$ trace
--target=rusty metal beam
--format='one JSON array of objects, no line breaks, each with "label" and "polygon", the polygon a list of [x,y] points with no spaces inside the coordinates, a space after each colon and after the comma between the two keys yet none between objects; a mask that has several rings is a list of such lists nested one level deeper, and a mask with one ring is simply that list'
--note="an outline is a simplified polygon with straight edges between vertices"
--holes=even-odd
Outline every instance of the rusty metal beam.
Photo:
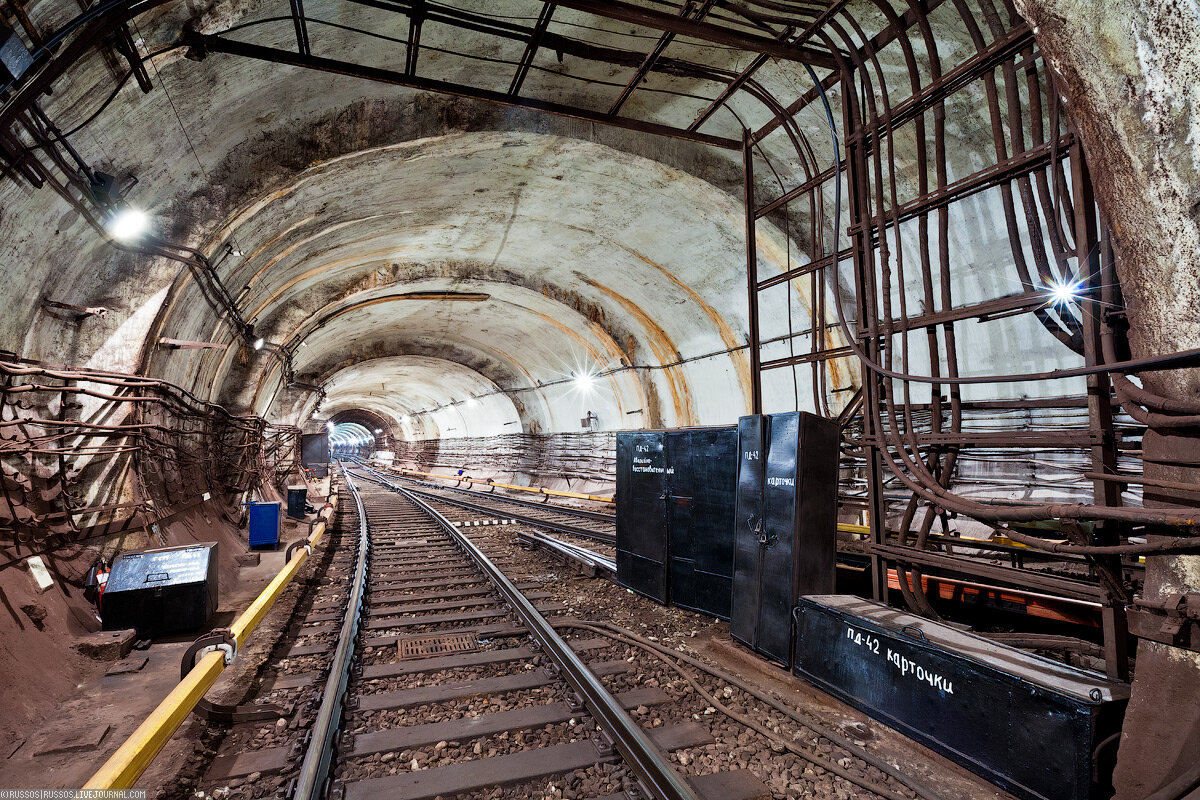
[{"label": "rusty metal beam", "polygon": [[938,79],[894,106],[887,112],[877,115],[873,122],[862,126],[853,136],[872,138],[879,131],[896,128],[942,102],[955,92],[1009,60],[1013,59],[1024,49],[1034,44],[1032,32],[1027,24],[1021,24]]},{"label": "rusty metal beam", "polygon": [[395,71],[310,55],[304,55],[280,49],[227,39],[219,35],[187,34],[188,43],[206,52],[227,54],[330,73],[357,77],[378,82],[469,98],[514,107],[520,107],[646,133],[695,142],[730,150],[741,150],[741,143],[731,139],[692,132],[666,125],[612,115],[568,105],[529,98],[512,98],[506,94],[439,80],[404,74]]},{"label": "rusty metal beam", "polygon": [[[675,34],[669,31],[662,33],[655,46],[642,62],[615,101],[610,105],[609,114],[617,114],[622,106],[646,77],[664,51],[675,38]],[[702,20],[716,0],[705,0],[692,17],[693,6],[691,0],[687,0],[677,16],[686,19]]]},{"label": "rusty metal beam", "polygon": [[[1047,142],[1029,149],[902,205],[895,211],[889,212],[882,226],[869,222],[853,225],[848,230],[853,234],[869,231],[876,234],[880,227],[888,228],[915,218],[930,211],[947,206],[951,203],[1049,166],[1053,143]],[[1075,139],[1069,135],[1058,138],[1057,148],[1069,147]]]},{"label": "rusty metal beam", "polygon": [[527,75],[543,36],[552,18],[555,8],[555,4],[547,1],[543,6],[520,61],[516,72],[508,90],[508,97],[517,97]]},{"label": "rusty metal beam", "polygon": [[845,166],[844,161],[836,167],[832,166],[815,175],[804,183],[786,192],[778,198],[756,209],[756,216],[760,218],[767,215],[786,204],[806,193],[818,188],[838,174]]},{"label": "rusty metal beam", "polygon": [[837,358],[849,357],[853,355],[853,350],[847,346],[816,351],[778,359],[762,362],[760,369],[764,371],[810,363],[818,361],[825,361]]},{"label": "rusty metal beam", "polygon": [[744,130],[743,135],[742,155],[743,159],[743,181],[745,224],[745,240],[748,318],[748,324],[751,394],[750,415],[762,414],[762,372],[757,268],[756,221],[754,191],[753,145],[750,139],[750,131]]},{"label": "rusty metal beam", "polygon": [[890,321],[894,334],[922,328],[972,319],[989,317],[995,315],[1004,315],[1016,311],[1030,311],[1047,305],[1048,301],[1045,292],[1032,291],[1019,294],[1011,295],[964,306],[902,319],[895,319]]},{"label": "rusty metal beam", "polygon": [[831,254],[791,269],[761,281],[758,285],[760,291],[782,283],[802,277],[832,265],[836,262],[851,258],[854,254],[853,248],[846,248],[835,255]]},{"label": "rusty metal beam", "polygon": [[836,68],[836,60],[826,51],[808,47],[786,45],[774,39],[748,34],[709,23],[696,21],[616,0],[566,0],[558,5],[599,16],[743,50],[759,53],[776,58],[828,68]]}]

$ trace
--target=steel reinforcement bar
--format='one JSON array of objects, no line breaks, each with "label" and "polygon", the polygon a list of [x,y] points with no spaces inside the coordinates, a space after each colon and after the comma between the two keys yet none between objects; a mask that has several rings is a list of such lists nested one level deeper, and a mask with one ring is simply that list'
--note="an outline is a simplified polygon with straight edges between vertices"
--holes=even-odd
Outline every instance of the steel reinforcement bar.
[{"label": "steel reinforcement bar", "polygon": [[78,798],[95,797],[100,791],[124,791],[130,789],[145,771],[240,650],[312,553],[312,549],[322,538],[338,501],[336,493],[332,492],[302,547],[296,547],[294,553],[277,575],[230,627],[229,632],[236,646],[224,649],[215,646],[199,657],[191,670],[82,788]]},{"label": "steel reinforcement bar", "polygon": [[476,545],[449,521],[410,490],[377,476],[380,483],[403,495],[434,520],[479,567],[500,593],[547,655],[551,658],[603,731],[612,739],[614,747],[637,778],[656,800],[697,800],[697,795],[644,732],[520,590]]}]

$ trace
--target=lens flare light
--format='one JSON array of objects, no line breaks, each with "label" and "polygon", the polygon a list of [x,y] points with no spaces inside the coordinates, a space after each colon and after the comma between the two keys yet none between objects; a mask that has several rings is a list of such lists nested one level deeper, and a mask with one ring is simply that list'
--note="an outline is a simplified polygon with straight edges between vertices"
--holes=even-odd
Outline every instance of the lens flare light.
[{"label": "lens flare light", "polygon": [[1082,281],[1067,281],[1059,280],[1046,288],[1050,304],[1064,307],[1078,300],[1082,294]]}]

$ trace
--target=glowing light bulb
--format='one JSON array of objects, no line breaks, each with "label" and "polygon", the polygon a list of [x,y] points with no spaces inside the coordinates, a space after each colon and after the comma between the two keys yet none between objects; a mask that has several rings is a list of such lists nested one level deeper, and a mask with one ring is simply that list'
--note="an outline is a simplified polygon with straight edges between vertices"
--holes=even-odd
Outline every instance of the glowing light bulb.
[{"label": "glowing light bulb", "polygon": [[575,387],[581,391],[588,391],[594,386],[595,378],[591,373],[579,373],[574,376]]},{"label": "glowing light bulb", "polygon": [[1051,304],[1064,306],[1078,299],[1082,293],[1080,282],[1057,281],[1047,288]]},{"label": "glowing light bulb", "polygon": [[265,345],[265,340],[262,338],[257,338],[253,343],[253,348],[256,350],[262,350]]},{"label": "glowing light bulb", "polygon": [[142,236],[147,230],[149,226],[149,218],[143,211],[130,207],[125,207],[112,214],[107,223],[108,232],[116,240],[126,242],[134,240]]}]

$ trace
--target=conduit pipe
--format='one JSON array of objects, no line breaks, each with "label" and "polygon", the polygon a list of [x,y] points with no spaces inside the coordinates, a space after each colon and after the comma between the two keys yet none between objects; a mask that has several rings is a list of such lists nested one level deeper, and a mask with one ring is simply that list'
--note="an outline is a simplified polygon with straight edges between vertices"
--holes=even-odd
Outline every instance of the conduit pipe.
[{"label": "conduit pipe", "polygon": [[[232,661],[233,657],[218,649],[204,655],[158,706],[83,787],[76,800],[91,796],[98,791],[124,791],[130,789],[158,755],[207,691]],[[294,549],[295,553],[268,585],[230,627],[230,632],[237,644],[234,654],[240,650],[312,553],[312,549],[324,535],[338,501],[335,489],[330,496],[303,545]]]}]

